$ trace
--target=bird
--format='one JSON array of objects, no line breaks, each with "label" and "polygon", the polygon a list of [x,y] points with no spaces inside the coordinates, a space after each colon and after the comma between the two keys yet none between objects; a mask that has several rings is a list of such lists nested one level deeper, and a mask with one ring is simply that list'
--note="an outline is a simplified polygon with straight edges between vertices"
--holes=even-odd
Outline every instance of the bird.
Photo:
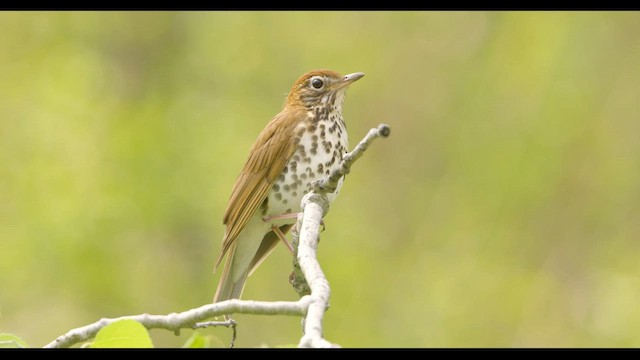
[{"label": "bird", "polygon": [[[260,133],[250,149],[248,157],[241,172],[234,183],[223,219],[225,227],[221,250],[214,267],[215,272],[227,254],[223,269],[212,303],[241,297],[247,279],[275,248],[281,240],[293,251],[284,237],[295,223],[302,197],[312,189],[312,182],[330,174],[333,169],[337,168],[348,149],[348,137],[342,111],[347,88],[366,74],[359,72],[343,75],[332,70],[322,69],[306,72],[295,81],[286,97],[281,111],[277,113]],[[326,195],[330,202],[335,199],[342,185],[343,177],[334,192]]]}]

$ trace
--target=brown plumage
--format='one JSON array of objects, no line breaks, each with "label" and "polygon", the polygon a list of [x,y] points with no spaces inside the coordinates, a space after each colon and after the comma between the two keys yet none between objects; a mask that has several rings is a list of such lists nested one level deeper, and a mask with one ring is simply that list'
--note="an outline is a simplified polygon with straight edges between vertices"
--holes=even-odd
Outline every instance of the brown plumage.
[{"label": "brown plumage", "polygon": [[[223,220],[226,227],[221,252],[216,262],[216,269],[224,256],[228,254],[220,281],[214,298],[214,302],[240,297],[247,277],[277,245],[279,239],[271,227],[276,225],[285,235],[295,222],[295,218],[283,219],[264,222],[263,217],[299,212],[300,199],[309,191],[312,181],[325,175],[339,163],[348,146],[347,134],[342,115],[342,105],[346,88],[365,74],[359,73],[343,76],[331,70],[316,70],[304,74],[293,85],[282,110],[265,127],[250,150],[248,159],[234,185]],[[337,195],[339,188],[330,198],[330,200]]]}]

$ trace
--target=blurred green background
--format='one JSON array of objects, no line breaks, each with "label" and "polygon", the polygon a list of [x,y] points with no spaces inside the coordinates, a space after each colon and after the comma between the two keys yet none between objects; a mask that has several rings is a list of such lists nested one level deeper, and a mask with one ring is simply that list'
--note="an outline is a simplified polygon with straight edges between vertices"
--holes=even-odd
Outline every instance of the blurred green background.
[{"label": "blurred green background", "polygon": [[[258,132],[278,112],[293,81],[306,71],[325,67],[344,73],[362,71],[368,75],[350,88],[344,112],[353,145],[381,121],[392,125],[391,138],[376,142],[353,169],[327,217],[318,255],[332,287],[331,308],[325,316],[325,338],[346,347],[640,347],[640,54],[640,12],[70,12],[1,12],[0,22],[0,331],[18,335],[31,346],[42,346],[71,329],[108,317],[145,313],[166,314],[210,303],[219,275],[212,272],[224,231],[221,220],[232,185]],[[238,347],[296,345],[301,335],[298,317],[240,316]],[[244,299],[294,300],[298,297],[288,284],[292,256],[280,246],[249,280]],[[192,332],[150,331],[156,346],[180,347]],[[223,328],[202,331],[225,346],[231,331]]]}]

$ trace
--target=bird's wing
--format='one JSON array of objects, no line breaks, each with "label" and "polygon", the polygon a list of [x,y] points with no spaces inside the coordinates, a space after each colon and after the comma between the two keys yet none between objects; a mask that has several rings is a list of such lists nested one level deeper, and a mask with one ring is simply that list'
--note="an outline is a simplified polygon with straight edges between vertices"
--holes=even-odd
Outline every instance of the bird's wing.
[{"label": "bird's wing", "polygon": [[226,229],[222,246],[222,250],[216,262],[216,268],[250,218],[264,201],[273,185],[293,154],[299,142],[299,137],[294,134],[297,125],[308,115],[303,109],[289,109],[276,115],[260,134],[250,151],[250,155],[241,173],[235,182],[229,202],[223,219]]}]

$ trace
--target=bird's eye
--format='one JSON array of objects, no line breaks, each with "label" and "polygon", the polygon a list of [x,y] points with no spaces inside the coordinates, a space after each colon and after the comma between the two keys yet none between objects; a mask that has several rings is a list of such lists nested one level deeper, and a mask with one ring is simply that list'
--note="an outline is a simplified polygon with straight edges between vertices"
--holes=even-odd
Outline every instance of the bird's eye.
[{"label": "bird's eye", "polygon": [[324,83],[320,78],[314,78],[311,80],[311,84],[315,89],[319,89],[323,87]]}]

